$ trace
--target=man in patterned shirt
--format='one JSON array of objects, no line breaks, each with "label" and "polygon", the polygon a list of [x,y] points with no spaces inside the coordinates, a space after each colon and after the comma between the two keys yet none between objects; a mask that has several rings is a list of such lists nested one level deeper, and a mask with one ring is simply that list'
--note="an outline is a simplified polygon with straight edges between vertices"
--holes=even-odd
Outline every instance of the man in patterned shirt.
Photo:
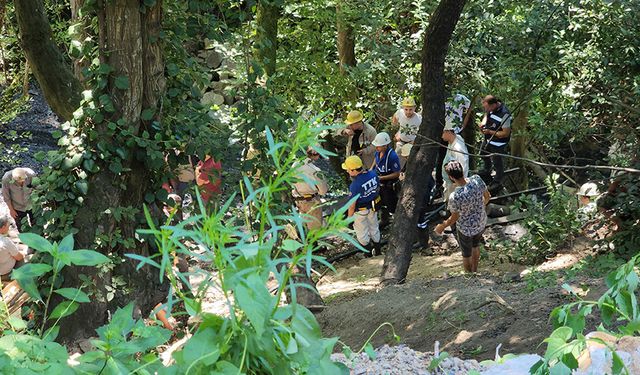
[{"label": "man in patterned shirt", "polygon": [[451,213],[449,218],[435,227],[435,233],[441,235],[446,227],[456,224],[456,238],[462,250],[464,268],[466,272],[477,272],[480,255],[479,245],[486,225],[487,219],[485,208],[489,201],[490,195],[484,182],[477,174],[465,180],[462,165],[457,161],[451,161],[446,165],[445,170],[448,176],[457,187],[454,192],[449,195],[448,208]]}]

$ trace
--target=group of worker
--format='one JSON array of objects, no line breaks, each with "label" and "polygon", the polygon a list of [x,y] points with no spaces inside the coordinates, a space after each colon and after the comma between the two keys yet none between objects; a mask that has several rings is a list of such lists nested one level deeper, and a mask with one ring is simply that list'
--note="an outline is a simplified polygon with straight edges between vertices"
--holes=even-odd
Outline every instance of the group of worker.
[{"label": "group of worker", "polygon": [[[491,181],[491,187],[500,187],[504,176],[504,166],[501,155],[505,153],[511,133],[511,116],[505,105],[493,96],[486,96],[482,102],[485,114],[479,127],[484,137],[480,152],[486,155],[484,169],[478,172],[478,176],[469,177],[469,152],[466,144],[460,133],[465,125],[465,118],[471,103],[464,95],[456,94],[446,105],[441,147],[436,164],[435,179],[431,176],[433,171],[424,171],[430,175],[427,189],[430,199],[441,195],[452,215],[442,224],[436,227],[436,232],[441,234],[446,226],[453,226],[463,253],[465,271],[476,272],[479,256],[479,244],[486,221],[485,207],[490,197],[485,180]],[[399,128],[394,136],[395,147],[388,132],[377,132],[375,128],[366,122],[361,111],[355,110],[348,113],[345,121],[346,127],[339,130],[338,134],[347,137],[346,154],[342,167],[352,179],[349,188],[351,197],[356,197],[348,209],[348,216],[355,216],[353,226],[358,241],[367,251],[367,257],[382,254],[380,230],[389,224],[392,215],[395,211],[407,161],[414,145],[429,144],[434,140],[420,139],[418,131],[422,122],[422,115],[416,111],[416,101],[411,97],[405,97],[391,119],[391,123]],[[304,167],[300,170],[305,174],[304,180],[296,184],[292,193],[300,212],[309,215],[308,227],[316,227],[322,224],[322,212],[320,208],[320,198],[327,190],[326,182],[318,177],[319,169],[312,164],[318,153],[309,147]]]}]

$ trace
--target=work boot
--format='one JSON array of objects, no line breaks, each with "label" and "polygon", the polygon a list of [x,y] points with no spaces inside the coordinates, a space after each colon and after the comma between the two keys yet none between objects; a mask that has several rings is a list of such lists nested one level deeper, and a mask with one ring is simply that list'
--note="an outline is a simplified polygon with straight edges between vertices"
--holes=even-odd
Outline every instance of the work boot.
[{"label": "work boot", "polygon": [[382,243],[380,242],[373,242],[373,256],[377,256],[382,255]]}]

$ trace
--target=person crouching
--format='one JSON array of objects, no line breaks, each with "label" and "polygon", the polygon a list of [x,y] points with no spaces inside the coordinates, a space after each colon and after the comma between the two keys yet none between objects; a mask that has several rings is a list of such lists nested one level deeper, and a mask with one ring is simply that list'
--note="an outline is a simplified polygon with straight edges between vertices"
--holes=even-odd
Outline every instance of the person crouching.
[{"label": "person crouching", "polygon": [[354,228],[358,242],[369,252],[366,256],[381,255],[380,233],[378,220],[376,212],[376,204],[380,203],[379,190],[379,179],[375,171],[369,171],[364,169],[362,160],[357,156],[349,156],[341,166],[353,179],[349,188],[351,197],[357,197],[348,210],[348,216],[350,217],[355,215]]}]

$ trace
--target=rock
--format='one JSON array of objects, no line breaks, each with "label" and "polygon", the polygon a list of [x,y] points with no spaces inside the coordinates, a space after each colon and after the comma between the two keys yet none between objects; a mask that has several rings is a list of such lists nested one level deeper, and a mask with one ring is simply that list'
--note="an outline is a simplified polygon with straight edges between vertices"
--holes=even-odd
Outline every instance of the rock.
[{"label": "rock", "polygon": [[501,363],[485,366],[483,371],[480,372],[481,375],[516,375],[529,374],[529,369],[542,358],[538,355],[534,354],[524,354],[518,356],[506,359]]},{"label": "rock", "polygon": [[223,59],[223,57],[221,53],[215,50],[206,50],[202,55],[208,67],[212,69],[216,69],[220,67],[222,63]]},{"label": "rock", "polygon": [[224,99],[223,95],[217,93],[212,91],[210,91],[205,93],[201,99],[201,104],[206,107],[209,107],[215,105],[220,105],[224,104]]},{"label": "rock", "polygon": [[229,105],[230,105],[234,104],[235,100],[234,96],[232,95],[223,95],[224,97],[224,104]]},{"label": "rock", "polygon": [[95,350],[95,346],[91,343],[91,339],[92,340],[98,339],[96,337],[92,337],[92,338],[82,340],[78,342],[78,345],[82,352],[85,353]]},{"label": "rock", "polygon": [[225,82],[221,81],[214,81],[209,84],[209,87],[214,91],[222,92],[227,86],[227,84]]}]

